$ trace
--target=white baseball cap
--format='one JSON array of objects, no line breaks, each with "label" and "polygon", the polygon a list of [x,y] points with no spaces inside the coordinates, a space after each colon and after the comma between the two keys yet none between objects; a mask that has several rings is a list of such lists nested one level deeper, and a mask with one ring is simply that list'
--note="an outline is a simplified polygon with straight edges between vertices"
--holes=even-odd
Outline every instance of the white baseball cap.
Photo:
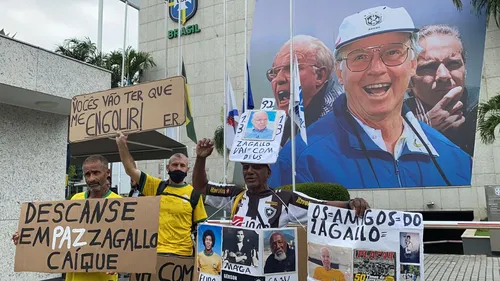
[{"label": "white baseball cap", "polygon": [[335,49],[337,50],[349,43],[350,43],[368,36],[390,32],[413,32],[418,31],[414,24],[412,19],[404,7],[396,8],[392,8],[385,6],[377,6],[379,7],[370,8],[346,17],[340,26],[335,45]]}]

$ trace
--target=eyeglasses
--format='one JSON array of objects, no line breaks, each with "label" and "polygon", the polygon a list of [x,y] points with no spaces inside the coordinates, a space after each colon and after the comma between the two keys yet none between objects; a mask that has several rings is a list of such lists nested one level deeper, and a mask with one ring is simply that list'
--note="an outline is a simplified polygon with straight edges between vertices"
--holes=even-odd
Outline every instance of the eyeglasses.
[{"label": "eyeglasses", "polygon": [[[279,66],[271,68],[266,72],[266,76],[269,81],[272,82],[272,80],[276,78],[280,71],[283,71],[284,76],[287,78],[291,77],[290,76],[290,64],[286,64],[286,65]],[[298,64],[299,70],[302,69],[302,66],[316,66],[315,64],[305,63],[300,63]]]},{"label": "eyeglasses", "polygon": [[348,53],[346,57],[341,58],[340,61],[345,60],[347,65],[348,69],[353,72],[360,72],[366,70],[370,65],[374,56],[375,52],[379,52],[380,59],[385,65],[391,67],[398,66],[404,63],[408,57],[409,47],[402,43],[392,43],[384,45],[369,47],[364,48],[355,50]]}]

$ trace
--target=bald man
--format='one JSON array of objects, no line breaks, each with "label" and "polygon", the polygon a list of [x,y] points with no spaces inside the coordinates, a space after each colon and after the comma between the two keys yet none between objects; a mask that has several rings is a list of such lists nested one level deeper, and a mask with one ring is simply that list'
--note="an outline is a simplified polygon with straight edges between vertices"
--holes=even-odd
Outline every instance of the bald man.
[{"label": "bald man", "polygon": [[321,281],[333,281],[331,280],[340,281],[345,281],[344,275],[341,271],[337,269],[331,268],[331,259],[329,250],[325,247],[324,247],[320,249],[321,256],[322,266],[318,266],[314,271],[313,278],[314,278]]},{"label": "bald man", "polygon": [[[334,71],[334,57],[332,51],[318,38],[307,35],[300,34],[293,37],[293,48],[298,60],[300,80],[302,89],[304,106],[306,127],[310,125],[331,111],[334,100],[343,92],[342,87],[337,83]],[[282,46],[275,56],[271,68],[267,71],[266,75],[276,99],[277,109],[282,110],[288,113],[290,94],[290,39],[282,45]],[[289,140],[290,134],[290,125],[291,121],[289,117],[285,124],[282,140],[282,147]]]},{"label": "bald man", "polygon": [[271,140],[273,139],[274,130],[267,127],[268,123],[268,116],[267,112],[261,110],[254,113],[251,118],[252,128],[247,128],[244,138],[248,139]]}]

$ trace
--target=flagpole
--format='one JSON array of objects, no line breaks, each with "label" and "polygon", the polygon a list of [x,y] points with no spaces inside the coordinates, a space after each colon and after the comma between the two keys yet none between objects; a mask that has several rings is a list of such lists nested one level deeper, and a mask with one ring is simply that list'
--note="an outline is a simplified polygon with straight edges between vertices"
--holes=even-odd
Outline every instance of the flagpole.
[{"label": "flagpole", "polygon": [[[169,0],[165,0],[164,3],[165,3],[164,12],[164,25],[165,31],[164,29],[165,35],[165,63],[165,78],[168,78],[168,22],[169,4]],[[164,159],[163,172],[163,179],[166,179],[167,173],[167,159]],[[168,128],[165,128],[165,136],[169,135],[168,134]]]},{"label": "flagpole", "polygon": [[98,30],[97,49],[98,49],[100,58],[102,59],[102,55],[101,57],[102,51],[102,40],[103,22],[103,0],[99,0],[98,15]]},{"label": "flagpole", "polygon": [[127,18],[128,4],[128,0],[126,0],[125,3],[125,13],[124,32],[123,43],[122,58],[122,62],[121,81],[121,86],[124,86],[124,82],[125,70],[125,63],[126,51],[125,53],[126,45],[126,41],[127,23]]},{"label": "flagpole", "polygon": [[[182,55],[182,45],[181,32],[182,10],[181,8],[182,2],[181,0],[177,0],[178,2],[178,75],[181,75]],[[179,143],[180,141],[180,127],[179,125],[176,129],[176,138]]]},{"label": "flagpole", "polygon": [[179,0],[178,3],[178,44],[178,75],[181,75],[181,69],[182,57],[181,38],[181,1]]},{"label": "flagpole", "polygon": [[247,57],[248,57],[247,52],[247,25],[248,15],[247,17],[248,9],[248,0],[245,0],[245,4],[244,13],[245,13],[244,20],[244,103],[243,108],[245,113],[248,109],[248,78],[249,74],[250,73],[246,72],[250,70],[247,68],[247,62],[248,64]]},{"label": "flagpole", "polygon": [[290,0],[289,10],[290,24],[290,73],[290,104],[289,102],[290,109],[289,114],[290,112],[291,123],[290,121],[291,127],[291,147],[292,153],[291,151],[292,163],[292,188],[295,193],[295,174],[296,170],[295,151],[295,119],[294,121],[295,116],[294,112],[295,98],[295,91],[294,78],[292,72],[294,68],[293,41],[293,0]]},{"label": "flagpole", "polygon": [[224,45],[223,49],[224,57],[224,114],[223,131],[224,135],[223,142],[223,159],[224,163],[223,168],[224,175],[223,182],[225,185],[227,182],[227,159],[226,136],[226,125],[225,127],[227,116],[227,79],[228,81],[226,65],[227,47],[226,35],[227,29],[226,31],[227,11],[227,5],[226,0],[224,0],[223,12],[224,16],[223,15],[224,27]]}]

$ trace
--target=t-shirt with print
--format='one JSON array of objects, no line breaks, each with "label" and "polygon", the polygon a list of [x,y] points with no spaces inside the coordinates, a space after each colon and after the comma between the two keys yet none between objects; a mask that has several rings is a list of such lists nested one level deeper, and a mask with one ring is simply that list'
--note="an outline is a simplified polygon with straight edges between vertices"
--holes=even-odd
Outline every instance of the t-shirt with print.
[{"label": "t-shirt with print", "polygon": [[[66,281],[118,281],[118,274],[109,275],[104,272],[92,272],[88,273],[82,272],[72,272],[70,273],[66,273]],[[71,200],[83,200],[88,199],[88,191],[84,191],[86,192],[81,192],[76,194],[72,196]],[[102,198],[121,198],[123,197],[109,190]]]},{"label": "t-shirt with print", "polygon": [[232,225],[250,228],[278,228],[283,227],[290,223],[300,222],[302,224],[307,224],[308,218],[308,207],[310,202],[321,204],[325,202],[310,197],[302,193],[285,190],[273,190],[269,189],[257,194],[252,193],[248,190],[238,186],[208,182],[206,189],[206,195],[205,204],[218,209],[222,208],[231,213]]},{"label": "t-shirt with print", "polygon": [[221,271],[222,258],[219,255],[212,251],[209,255],[204,251],[202,251],[198,253],[198,267],[201,273],[202,272],[208,274],[215,275],[219,275]]},{"label": "t-shirt with print", "polygon": [[[174,254],[184,256],[189,256],[193,255],[193,242],[191,236],[192,225],[206,220],[207,216],[201,195],[193,213],[193,210],[189,200],[194,189],[191,185],[187,184],[176,185],[170,184],[165,187],[164,192],[172,195],[161,195],[157,252]],[[142,172],[139,184],[141,193],[147,196],[156,196],[159,185],[162,180],[151,176]]]}]

